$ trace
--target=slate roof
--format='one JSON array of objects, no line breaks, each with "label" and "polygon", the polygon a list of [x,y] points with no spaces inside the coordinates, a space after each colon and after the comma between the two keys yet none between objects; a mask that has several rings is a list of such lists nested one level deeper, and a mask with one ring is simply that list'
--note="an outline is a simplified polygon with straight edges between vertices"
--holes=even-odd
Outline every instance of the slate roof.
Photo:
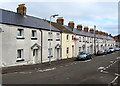
[{"label": "slate roof", "polygon": [[[71,31],[63,26],[64,25],[58,24],[60,23],[51,22],[51,24],[62,32],[65,33],[69,33],[74,34],[73,31]],[[48,22],[49,22],[49,21],[48,20]]]},{"label": "slate roof", "polygon": [[[64,25],[64,27],[72,31],[73,29],[74,34],[79,35],[85,36],[94,37],[94,35],[94,34],[90,32],[85,32],[87,31],[81,30],[81,31],[76,28],[72,28],[68,26]],[[97,38],[106,39],[115,40],[113,38],[109,36],[105,36],[98,34],[95,35],[96,37]]]},{"label": "slate roof", "polygon": [[[2,9],[0,9],[0,23],[7,24],[15,25],[20,26],[30,27],[35,28],[49,30],[50,26],[50,25],[46,20],[38,18],[32,16],[26,15],[26,17],[23,16],[17,13],[10,11]],[[54,31],[61,31],[56,28],[52,26],[51,25],[51,30]]]}]

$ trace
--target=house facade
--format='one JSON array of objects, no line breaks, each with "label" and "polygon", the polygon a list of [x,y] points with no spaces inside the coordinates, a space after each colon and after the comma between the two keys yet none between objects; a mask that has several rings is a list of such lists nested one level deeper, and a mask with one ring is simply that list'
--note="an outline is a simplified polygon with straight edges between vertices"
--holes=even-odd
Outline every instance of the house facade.
[{"label": "house facade", "polygon": [[[52,38],[50,38],[51,35],[49,35],[50,31],[50,24],[46,21],[42,19],[31,16],[26,15],[26,11],[25,8],[26,8],[24,4],[20,5],[19,6],[17,9],[17,13],[1,9],[0,8],[0,12],[2,16],[2,20],[0,20],[0,24],[1,28],[4,32],[3,31],[2,36],[0,32],[0,39],[2,43],[0,45],[2,46],[1,48],[2,52],[1,56],[2,54],[2,67],[14,66],[18,65],[22,65],[35,64],[49,61],[49,56],[51,56],[51,60],[59,59],[60,57],[60,49],[61,43],[60,45],[61,35],[60,30],[52,26],[51,26]],[[23,8],[25,10],[23,11],[19,10],[19,8]],[[49,46],[51,43],[51,49]]]},{"label": "house facade", "polygon": [[56,24],[55,22],[52,22],[52,25],[61,31],[61,59],[65,59],[75,57],[75,45],[73,40],[74,36],[74,33],[66,28],[65,26],[64,28],[64,21],[63,17],[58,17]]},{"label": "house facade", "polygon": [[89,52],[93,54],[97,53],[98,50],[109,49],[111,47],[115,48],[113,47],[115,47],[115,43],[116,43],[114,39],[108,35],[109,34],[101,31],[95,30],[95,32],[93,28],[92,27],[89,31],[89,29],[86,25],[83,29],[83,26],[81,25],[77,25],[77,28],[71,28],[68,24],[67,29],[68,29],[74,32],[75,38],[76,38],[75,45],[75,56],[77,56],[79,52]]},{"label": "house facade", "polygon": [[[56,24],[55,22],[51,22],[51,32],[50,29],[50,22],[46,20],[38,18],[31,16],[26,15],[26,9],[25,4],[20,4],[17,9],[17,13],[1,9],[0,10],[0,14],[2,17],[2,19],[0,19],[0,49],[1,61],[2,67],[14,66],[19,65],[24,65],[41,63],[46,62],[54,61],[64,59],[72,58],[77,56],[79,52],[89,52],[93,54],[97,52],[98,50],[103,49],[107,49],[111,47],[115,47],[116,43],[115,40],[106,33],[104,32],[92,29],[88,30],[90,29],[88,27],[84,27],[84,29],[82,25],[77,25],[77,28],[74,27],[75,25],[73,21],[71,21],[67,24],[69,25],[64,25],[64,21],[63,17],[60,17],[58,18]],[[22,7],[22,11],[21,9]]]}]

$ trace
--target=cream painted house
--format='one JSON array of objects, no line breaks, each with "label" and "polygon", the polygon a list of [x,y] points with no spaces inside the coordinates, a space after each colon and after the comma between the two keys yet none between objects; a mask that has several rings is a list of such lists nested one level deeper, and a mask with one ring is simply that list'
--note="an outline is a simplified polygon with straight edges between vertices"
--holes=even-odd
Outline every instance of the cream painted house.
[{"label": "cream painted house", "polygon": [[52,25],[60,30],[61,30],[61,59],[65,59],[75,57],[75,46],[73,38],[74,38],[74,33],[66,28],[66,27],[63,26],[64,21],[63,17],[59,17],[57,20],[57,23],[52,22]]}]

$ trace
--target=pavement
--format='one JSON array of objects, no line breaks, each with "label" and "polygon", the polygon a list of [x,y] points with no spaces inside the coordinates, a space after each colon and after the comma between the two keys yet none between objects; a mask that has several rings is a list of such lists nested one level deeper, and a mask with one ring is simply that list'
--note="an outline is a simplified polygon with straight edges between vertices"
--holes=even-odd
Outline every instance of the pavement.
[{"label": "pavement", "polygon": [[2,70],[2,74],[11,73],[16,72],[27,71],[36,69],[40,68],[38,69],[43,69],[50,68],[55,66],[59,66],[65,64],[65,63],[74,62],[75,61],[75,57],[71,58],[65,59],[63,59],[55,61],[52,61],[50,65],[49,62],[41,63],[37,64],[25,65],[14,66],[8,67],[3,67]]},{"label": "pavement", "polygon": [[119,71],[119,59],[118,59],[120,51],[119,51],[111,54],[99,56],[96,56],[91,59],[83,61],[75,61],[74,58],[65,60],[62,60],[54,62],[50,65],[46,63],[41,65],[39,64],[33,66],[23,71],[12,72],[6,73],[3,74],[3,85],[7,85],[18,86],[18,84],[22,86],[25,85],[25,86],[28,85],[32,86],[44,84],[42,85],[49,85],[47,84],[54,85],[52,84],[59,85],[57,84],[65,85],[69,85],[71,84],[72,86],[74,85],[87,86],[119,86],[119,76],[118,78],[116,74],[120,74]]}]

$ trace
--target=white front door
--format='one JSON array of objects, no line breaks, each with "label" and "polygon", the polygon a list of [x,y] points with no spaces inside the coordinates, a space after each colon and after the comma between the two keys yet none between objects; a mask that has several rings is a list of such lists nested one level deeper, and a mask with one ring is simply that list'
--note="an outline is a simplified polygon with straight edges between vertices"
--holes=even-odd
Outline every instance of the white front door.
[{"label": "white front door", "polygon": [[33,64],[37,63],[38,57],[38,49],[33,49]]}]

